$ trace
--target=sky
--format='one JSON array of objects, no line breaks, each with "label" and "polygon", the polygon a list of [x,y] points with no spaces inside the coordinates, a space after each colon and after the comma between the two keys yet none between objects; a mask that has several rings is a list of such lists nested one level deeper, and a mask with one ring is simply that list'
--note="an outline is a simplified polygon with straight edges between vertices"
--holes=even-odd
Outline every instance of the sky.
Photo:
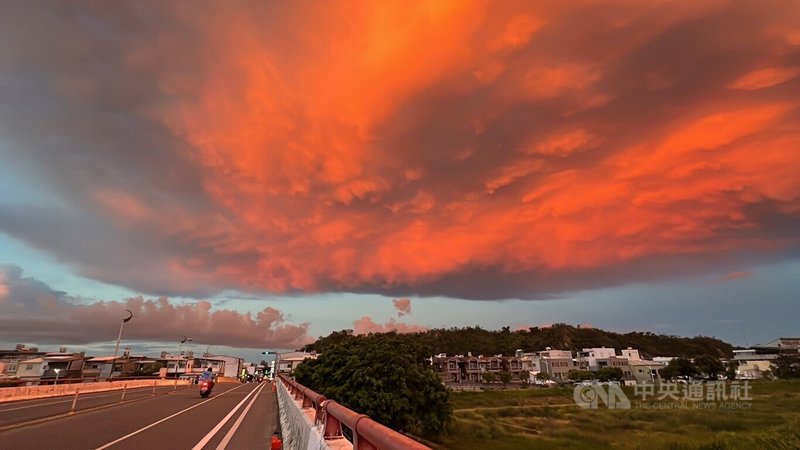
[{"label": "sky", "polygon": [[0,15],[0,342],[111,353],[126,308],[136,316],[124,329],[123,344],[142,352],[174,349],[184,336],[191,336],[193,349],[258,356],[260,351],[294,349],[336,330],[410,332],[453,325],[522,329],[554,323],[580,324],[613,330],[713,336],[744,346],[800,333],[800,55],[800,7],[796,1],[506,1],[352,1],[242,2],[1,2]]}]

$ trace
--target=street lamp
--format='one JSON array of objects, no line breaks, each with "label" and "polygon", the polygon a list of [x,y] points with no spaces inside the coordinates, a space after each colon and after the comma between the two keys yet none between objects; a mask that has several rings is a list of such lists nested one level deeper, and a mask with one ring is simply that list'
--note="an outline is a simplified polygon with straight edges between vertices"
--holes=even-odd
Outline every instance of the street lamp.
[{"label": "street lamp", "polygon": [[275,355],[275,359],[273,361],[273,369],[271,374],[273,379],[275,379],[278,372],[280,355],[278,352],[272,351],[265,351],[261,353],[264,355]]},{"label": "street lamp", "polygon": [[59,376],[59,372],[62,370],[59,368],[55,368],[54,370],[56,374],[56,376],[55,380],[54,385],[57,385],[58,378]]},{"label": "street lamp", "polygon": [[176,362],[175,370],[176,382],[177,384],[178,372],[179,362],[181,358],[182,347],[184,343],[193,341],[192,340],[192,338],[188,338],[184,335],[183,338],[180,342],[178,355],[178,359]]},{"label": "street lamp", "polygon": [[109,379],[113,378],[114,368],[115,370],[116,360],[117,356],[124,324],[131,320],[134,316],[132,312],[126,309],[129,315],[127,318],[122,319],[115,347],[114,356],[112,362],[111,371],[110,369]]}]

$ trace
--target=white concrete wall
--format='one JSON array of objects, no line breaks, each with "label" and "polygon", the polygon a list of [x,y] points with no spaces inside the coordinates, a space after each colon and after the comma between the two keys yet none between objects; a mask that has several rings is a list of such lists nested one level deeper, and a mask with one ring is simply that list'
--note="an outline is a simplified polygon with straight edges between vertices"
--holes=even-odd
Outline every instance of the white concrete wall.
[{"label": "white concrete wall", "polygon": [[[96,392],[114,390],[120,390],[125,387],[129,388],[152,387],[154,383],[158,386],[171,386],[175,384],[175,380],[157,380],[149,379],[143,380],[104,382],[76,383],[52,385],[27,386],[0,388],[0,402],[50,397],[74,394],[77,388],[82,393]],[[177,381],[179,385],[188,385],[188,380]]]},{"label": "white concrete wall", "polygon": [[350,442],[343,438],[327,441],[323,438],[322,429],[322,424],[314,424],[315,411],[312,407],[302,408],[302,403],[295,400],[281,381],[276,379],[280,421],[283,444],[283,448],[295,450],[353,450]]}]

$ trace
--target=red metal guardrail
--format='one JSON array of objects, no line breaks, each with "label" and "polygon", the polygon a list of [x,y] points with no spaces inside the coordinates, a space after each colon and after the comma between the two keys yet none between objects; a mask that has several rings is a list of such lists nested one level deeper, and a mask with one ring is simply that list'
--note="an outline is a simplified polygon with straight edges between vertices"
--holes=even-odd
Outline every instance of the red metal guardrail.
[{"label": "red metal guardrail", "polygon": [[315,423],[323,423],[323,436],[326,440],[344,438],[342,426],[349,428],[353,436],[352,442],[354,450],[431,450],[430,448],[404,435],[381,424],[362,414],[357,413],[341,405],[334,400],[330,400],[306,387],[299,384],[284,375],[278,375],[279,379],[283,382],[289,392],[296,400],[300,400],[303,407],[312,407],[315,411]]}]

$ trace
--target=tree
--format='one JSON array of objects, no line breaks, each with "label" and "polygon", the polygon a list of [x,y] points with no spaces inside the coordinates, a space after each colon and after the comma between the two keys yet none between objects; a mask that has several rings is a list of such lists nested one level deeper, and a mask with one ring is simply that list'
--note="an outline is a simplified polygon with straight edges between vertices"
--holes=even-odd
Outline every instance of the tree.
[{"label": "tree", "polygon": [[504,386],[510,383],[510,382],[512,378],[512,373],[508,371],[503,371],[499,372],[498,377],[501,382]]},{"label": "tree", "polygon": [[603,367],[598,370],[595,374],[598,380],[605,382],[612,380],[621,380],[624,375],[622,369],[618,367]]},{"label": "tree", "polygon": [[782,355],[773,360],[774,368],[772,371],[775,377],[783,379],[789,379],[800,378],[800,355]]},{"label": "tree", "polygon": [[491,383],[495,381],[496,381],[497,377],[494,373],[490,372],[483,372],[482,376],[484,383]]},{"label": "tree", "polygon": [[696,366],[687,358],[678,357],[671,360],[666,367],[660,370],[661,377],[665,379],[673,379],[679,377],[690,377],[695,378],[701,373]]},{"label": "tree", "polygon": [[592,378],[592,374],[589,371],[577,369],[571,369],[568,373],[568,379],[575,381],[580,381],[589,380]]},{"label": "tree", "polygon": [[529,382],[530,378],[530,374],[531,373],[526,370],[525,370],[519,373],[519,378],[526,386]]},{"label": "tree", "polygon": [[545,372],[538,372],[535,376],[535,378],[541,382],[543,382],[549,380],[550,378],[549,374]]},{"label": "tree", "polygon": [[737,374],[736,371],[738,367],[738,362],[734,360],[730,360],[727,365],[726,374],[726,378],[731,381],[736,379]]},{"label": "tree", "polygon": [[700,373],[703,374],[708,378],[716,379],[720,373],[725,372],[725,367],[718,358],[708,355],[702,355],[694,359],[694,364]]},{"label": "tree", "polygon": [[338,342],[325,347],[325,351],[315,359],[307,359],[295,369],[294,374],[298,382],[321,394],[398,431],[407,431],[433,435],[442,430],[451,413],[447,391],[426,360],[429,351],[411,337],[394,333],[364,336],[337,335]]}]

